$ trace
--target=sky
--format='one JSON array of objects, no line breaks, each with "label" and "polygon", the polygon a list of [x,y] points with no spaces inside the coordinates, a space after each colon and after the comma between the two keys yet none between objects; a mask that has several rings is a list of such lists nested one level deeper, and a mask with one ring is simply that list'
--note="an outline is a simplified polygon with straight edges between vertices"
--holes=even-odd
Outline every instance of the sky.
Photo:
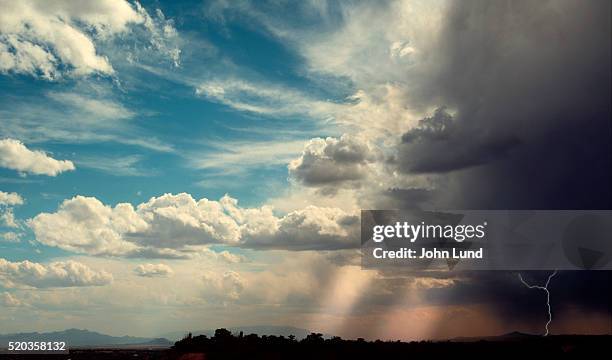
[{"label": "sky", "polygon": [[[294,326],[350,338],[422,339],[499,334],[512,331],[541,332],[546,319],[545,294],[525,288],[514,272],[396,272],[360,269],[359,209],[609,209],[611,205],[610,2],[602,0],[501,1],[224,1],[0,1],[0,333],[86,328],[114,335],[154,336],[175,331],[261,325]],[[609,272],[561,272],[551,283],[553,314],[551,333],[611,333]],[[529,282],[545,282],[548,273],[524,273]]]}]

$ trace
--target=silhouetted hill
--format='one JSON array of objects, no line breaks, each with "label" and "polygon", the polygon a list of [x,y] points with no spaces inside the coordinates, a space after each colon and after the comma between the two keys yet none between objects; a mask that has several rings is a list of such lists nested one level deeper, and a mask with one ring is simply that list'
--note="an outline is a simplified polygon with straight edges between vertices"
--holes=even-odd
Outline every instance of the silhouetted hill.
[{"label": "silhouetted hill", "polygon": [[145,345],[168,346],[172,344],[169,340],[161,338],[150,338],[126,336],[119,336],[121,337],[107,335],[92,331],[72,328],[62,331],[40,333],[36,332],[10,334],[0,335],[0,347],[6,347],[9,341],[64,341],[70,347],[96,347],[110,345]]}]

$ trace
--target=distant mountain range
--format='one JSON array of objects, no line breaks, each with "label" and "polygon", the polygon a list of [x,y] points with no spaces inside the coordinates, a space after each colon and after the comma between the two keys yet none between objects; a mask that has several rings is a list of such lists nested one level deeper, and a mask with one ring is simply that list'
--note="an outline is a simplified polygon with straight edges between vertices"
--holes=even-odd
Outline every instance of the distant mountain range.
[{"label": "distant mountain range", "polygon": [[[283,336],[287,337],[290,335],[294,335],[298,339],[304,338],[313,332],[309,330],[300,328],[285,326],[245,326],[243,327],[233,327],[225,328],[235,334],[239,334],[241,330],[246,335],[251,334],[266,335]],[[175,341],[181,339],[190,332],[191,332],[193,336],[200,335],[205,335],[210,336],[214,335],[215,329],[208,329],[206,330],[188,330],[163,334],[162,337]],[[324,338],[329,336],[324,334]]]},{"label": "distant mountain range", "polygon": [[136,346],[149,347],[163,347],[173,345],[173,342],[163,338],[150,338],[126,336],[119,337],[107,335],[92,331],[72,328],[62,331],[40,333],[36,332],[10,334],[0,335],[0,347],[7,347],[9,341],[64,341],[69,348],[80,347],[92,347],[119,346],[123,345],[132,347]]},{"label": "distant mountain range", "polygon": [[[175,341],[180,339],[190,332],[189,330],[173,332],[165,334],[158,338],[137,337],[129,336],[113,336],[83,329],[77,329],[73,328],[68,330],[49,332],[36,332],[5,334],[0,334],[0,348],[6,348],[9,341],[65,341],[69,348],[80,347],[104,347],[108,346],[121,347],[168,347],[173,345]],[[253,333],[260,335],[265,335],[286,336],[293,335],[298,339],[305,338],[311,331],[304,329],[292,327],[278,326],[246,326],[226,328],[237,335],[241,330],[245,335]],[[215,329],[210,329],[206,330],[196,330],[190,331],[194,336],[203,334],[209,336],[214,335]]]}]

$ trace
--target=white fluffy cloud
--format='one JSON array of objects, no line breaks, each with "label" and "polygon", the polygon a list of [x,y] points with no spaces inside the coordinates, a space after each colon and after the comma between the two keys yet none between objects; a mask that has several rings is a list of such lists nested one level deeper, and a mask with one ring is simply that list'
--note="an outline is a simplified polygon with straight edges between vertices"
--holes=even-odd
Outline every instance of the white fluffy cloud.
[{"label": "white fluffy cloud", "polygon": [[[19,194],[12,192],[11,193],[0,191],[0,226],[4,226],[12,228],[16,228],[20,227],[19,221],[15,217],[13,211],[13,206],[20,205],[24,203],[23,199]],[[14,242],[18,242],[19,238],[21,234],[11,232],[5,233],[1,236],[5,241]]]},{"label": "white fluffy cloud", "polygon": [[19,262],[12,262],[0,257],[0,282],[2,286],[11,288],[16,287],[31,287],[38,288],[61,287],[98,286],[109,284],[114,280],[110,273],[103,271],[96,271],[81,263],[75,261],[57,262],[46,264],[31,262],[27,260]]},{"label": "white fluffy cloud", "polygon": [[0,237],[1,241],[12,243],[15,243],[20,242],[20,239],[22,235],[21,233],[11,232],[6,232],[1,234],[0,233]]},{"label": "white fluffy cloud", "polygon": [[0,209],[0,224],[4,224],[3,225],[8,227],[15,228],[19,227],[19,226],[16,219],[15,218],[12,208],[8,208],[4,210]]},{"label": "white fluffy cloud", "polygon": [[49,156],[45,153],[41,151],[33,151],[27,148],[21,141],[7,138],[0,140],[0,167],[3,167],[19,171],[20,172],[41,175],[55,176],[60,173],[65,171],[74,170],[75,168],[74,164],[68,160],[57,160]]},{"label": "white fluffy cloud", "polygon": [[139,265],[134,269],[134,273],[139,276],[144,277],[167,277],[173,274],[172,268],[167,265],[163,264],[153,264],[147,263],[149,264],[143,264]]},{"label": "white fluffy cloud", "polygon": [[339,208],[332,208],[309,206],[303,209],[294,211],[280,218],[272,217],[267,225],[263,222],[243,226],[244,246],[256,248],[300,250],[330,250],[355,247],[359,246],[359,216],[347,213]]},{"label": "white fluffy cloud", "polygon": [[132,252],[137,249],[137,245],[124,240],[122,236],[125,233],[145,230],[148,226],[135,212],[131,204],[119,204],[114,208],[104,205],[97,199],[78,196],[72,199],[64,201],[57,212],[52,214],[45,213],[38,215],[28,223],[36,235],[38,241],[46,245],[59,247],[66,250],[97,255],[119,255]]},{"label": "white fluffy cloud", "polygon": [[19,194],[12,192],[11,193],[0,191],[0,206],[7,206],[22,205],[23,203],[23,199]]},{"label": "white fluffy cloud", "polygon": [[188,257],[203,246],[211,244],[222,244],[245,247],[300,250],[329,249],[353,247],[358,245],[358,217],[335,208],[321,208],[312,206],[277,217],[270,207],[250,208],[239,207],[237,200],[226,196],[216,202],[205,198],[196,201],[190,194],[182,193],[177,195],[169,194],[152,198],[134,208],[131,204],[121,203],[113,207],[104,204],[95,198],[79,196],[64,201],[56,213],[42,213],[29,220],[28,224],[35,234],[38,241],[46,245],[58,247],[70,251],[95,255],[150,257]]},{"label": "white fluffy cloud", "polygon": [[30,1],[4,1],[0,2],[3,10],[0,18],[0,71],[13,71],[18,73],[39,74],[48,79],[56,78],[61,70],[61,64],[71,67],[76,75],[84,75],[96,72],[107,74],[113,73],[113,69],[107,58],[97,54],[91,31],[95,32],[98,36],[108,36],[125,31],[128,23],[144,21],[142,17],[127,1],[116,1],[108,0],[84,2],[66,0],[50,2]]},{"label": "white fluffy cloud", "polygon": [[0,72],[10,72],[40,76],[49,80],[57,78],[66,73],[80,76],[94,73],[113,74],[114,70],[107,56],[100,54],[96,42],[102,42],[129,31],[132,24],[140,24],[147,34],[147,47],[163,53],[178,65],[180,50],[174,47],[169,47],[164,39],[176,36],[176,30],[164,18],[159,10],[156,18],[151,17],[139,3],[132,4],[124,0],[107,0],[85,1],[65,0],[48,2],[32,0],[16,1],[0,0],[1,11],[0,16]]}]

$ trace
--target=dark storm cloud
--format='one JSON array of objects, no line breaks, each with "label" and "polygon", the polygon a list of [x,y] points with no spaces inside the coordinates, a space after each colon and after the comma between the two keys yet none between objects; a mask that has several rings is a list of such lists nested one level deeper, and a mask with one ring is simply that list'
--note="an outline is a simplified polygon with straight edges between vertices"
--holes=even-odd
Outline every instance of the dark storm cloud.
[{"label": "dark storm cloud", "polygon": [[484,164],[505,155],[510,149],[518,144],[518,140],[512,136],[492,137],[485,134],[479,134],[478,129],[469,130],[464,126],[458,126],[446,109],[442,107],[437,109],[433,116],[425,118],[419,121],[419,126],[409,131],[403,135],[399,153],[399,166],[402,171],[410,173],[442,173]]},{"label": "dark storm cloud", "polygon": [[[437,108],[448,106],[453,116],[442,108],[421,122],[419,127],[403,135],[395,163],[405,173],[433,173],[439,178],[436,188],[428,193],[429,200],[419,199],[439,209],[608,209],[612,207],[611,110],[610,2],[606,0],[580,1],[495,1],[475,0],[454,3],[445,26],[430,80],[416,99],[419,105]],[[541,291],[525,289],[514,272],[480,272],[465,274],[465,281],[459,281],[451,288],[430,289],[426,294],[430,303],[489,304],[503,320],[522,319],[541,321],[546,299]],[[553,279],[551,287],[551,302],[554,312],[567,307],[609,314],[612,300],[611,272],[563,272]],[[543,284],[548,273],[527,273],[526,279]],[[414,194],[408,192],[407,203]]]},{"label": "dark storm cloud", "polygon": [[399,169],[405,172],[427,172],[443,174],[447,186],[439,187],[434,195],[437,206],[446,208],[547,209],[590,209],[609,208],[611,203],[610,56],[610,1],[458,1],[450,12],[436,57],[435,71],[415,101],[435,107],[447,106],[457,115],[453,118],[443,110],[439,110],[430,118],[423,120],[420,127],[405,134],[397,156]]}]

